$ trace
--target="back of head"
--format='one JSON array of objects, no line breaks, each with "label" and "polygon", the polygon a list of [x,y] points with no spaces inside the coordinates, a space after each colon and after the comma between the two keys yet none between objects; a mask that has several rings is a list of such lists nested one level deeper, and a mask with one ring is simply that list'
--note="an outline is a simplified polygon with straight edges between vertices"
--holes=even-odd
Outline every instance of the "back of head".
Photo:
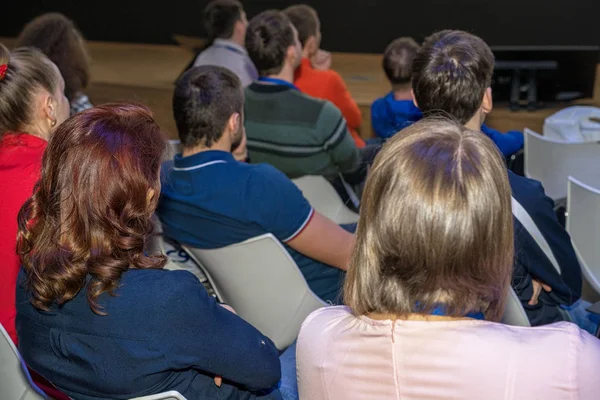
[{"label": "back of head", "polygon": [[167,146],[166,139],[155,122],[151,111],[143,106],[124,104],[109,104],[84,111],[68,119],[57,128],[50,140],[43,158],[41,177],[32,197],[22,208],[19,214],[18,248],[27,277],[27,285],[32,294],[32,302],[35,307],[42,309],[71,300],[86,284],[87,276],[92,276],[87,288],[88,301],[95,312],[101,313],[101,307],[96,300],[104,292],[112,293],[118,286],[122,273],[131,268],[160,268],[165,264],[164,256],[148,256],[144,254],[144,246],[152,231],[151,217],[156,207],[160,190],[159,166]]},{"label": "back of head", "polygon": [[490,87],[494,68],[494,56],[487,44],[480,38],[467,32],[446,30],[434,34],[426,39],[422,45],[413,62],[412,75],[412,84],[415,97],[419,107],[425,114],[440,111],[448,113],[465,125],[471,119],[481,106],[486,89]]},{"label": "back of head", "polygon": [[243,90],[239,78],[229,70],[218,66],[199,66],[191,69],[182,75],[176,84],[173,100],[173,112],[182,145],[186,148],[190,148],[200,145],[210,147],[221,138],[227,123],[232,114],[237,113],[241,115],[243,110],[244,100]]},{"label": "back of head", "polygon": [[261,76],[276,74],[280,72],[285,61],[288,48],[295,45],[295,38],[291,23],[287,16],[282,12],[274,10],[269,10],[261,13],[256,16],[250,21],[246,34],[246,46],[249,56],[255,65],[258,71]]},{"label": "back of head", "polygon": [[17,41],[18,47],[35,47],[44,53],[59,69],[65,81],[65,94],[70,101],[76,94],[86,88],[89,82],[89,58],[83,37],[70,19],[60,13],[48,13],[35,18],[24,27]]},{"label": "back of head", "polygon": [[204,10],[204,26],[208,36],[211,40],[217,38],[229,39],[233,34],[236,22],[242,18],[243,8],[242,4],[236,0],[213,0],[208,4]]},{"label": "back of head", "polygon": [[468,130],[456,122],[443,119],[424,119],[394,136],[383,148],[376,159],[367,182],[363,197],[356,244],[344,288],[344,299],[356,314],[379,313],[403,316],[413,313],[430,313],[435,307],[443,307],[447,315],[459,317],[472,312],[483,312],[488,320],[499,320],[503,312],[513,264],[513,231],[509,182],[502,158],[492,141],[481,133]]},{"label": "back of head", "polygon": [[298,32],[298,36],[301,44],[303,47],[311,36],[317,36],[320,30],[320,22],[316,10],[308,5],[303,4],[299,5],[293,5],[284,10],[285,13]]},{"label": "back of head", "polygon": [[34,98],[37,91],[44,90],[53,95],[60,84],[58,72],[50,60],[39,51],[31,48],[19,48],[11,52],[0,43],[0,68],[4,71],[0,76],[0,135],[9,131],[21,131],[32,123],[36,117],[35,113]]},{"label": "back of head", "polygon": [[411,82],[413,60],[419,49],[419,46],[414,39],[407,37],[403,37],[396,39],[387,46],[384,52],[383,67],[385,74],[392,85],[403,85]]}]

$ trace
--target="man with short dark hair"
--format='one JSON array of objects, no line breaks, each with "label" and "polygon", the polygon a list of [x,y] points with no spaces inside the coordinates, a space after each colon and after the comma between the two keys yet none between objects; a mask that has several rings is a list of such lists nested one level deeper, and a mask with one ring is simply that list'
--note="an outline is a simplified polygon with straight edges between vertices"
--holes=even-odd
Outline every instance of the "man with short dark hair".
[{"label": "man with short dark hair", "polygon": [[338,73],[331,69],[323,70],[313,67],[312,61],[320,50],[321,34],[321,24],[315,9],[304,4],[287,7],[284,11],[297,30],[302,49],[303,56],[301,63],[295,72],[294,83],[302,92],[314,97],[331,101],[342,113],[357,147],[361,148],[366,146],[364,139],[358,133],[362,120],[362,114],[357,104],[348,90],[344,81]]},{"label": "man with short dark hair", "polygon": [[246,47],[259,72],[260,78],[246,89],[245,124],[248,137],[248,147],[253,161],[270,163],[291,178],[307,175],[322,175],[331,180],[337,178],[340,173],[344,174],[350,183],[360,183],[364,178],[365,172],[361,165],[361,156],[347,128],[346,123],[340,111],[330,102],[316,99],[301,93],[293,83],[295,71],[302,59],[302,50],[296,30],[284,13],[277,11],[265,11],[251,20],[246,34]]},{"label": "man with short dark hair", "polygon": [[[524,306],[532,325],[541,325],[565,319],[559,307],[573,304],[580,298],[582,285],[581,269],[568,234],[558,221],[554,212],[552,200],[545,195],[543,187],[539,182],[518,176],[508,171],[512,191],[515,220],[515,267],[512,284]],[[471,130],[480,130],[486,116],[492,109],[492,93],[490,88],[494,65],[494,56],[487,44],[477,36],[461,31],[441,31],[427,38],[414,58],[412,66],[412,87],[414,102],[425,115],[449,114]],[[524,225],[525,221],[517,210],[524,210],[547,244],[554,260],[549,258]]]},{"label": "man with short dark hair", "polygon": [[239,79],[224,67],[200,66],[187,71],[177,82],[173,100],[173,111],[183,149],[182,154],[176,155],[173,162],[162,169],[168,174],[163,185],[158,210],[165,235],[185,244],[200,248],[219,248],[246,240],[269,232],[282,242],[299,267],[311,289],[325,301],[339,302],[339,290],[354,241],[354,236],[314,210],[299,190],[284,174],[267,164],[252,165],[236,161],[231,153],[232,149],[243,144],[244,135],[243,92]]},{"label": "man with short dark hair", "polygon": [[[414,105],[411,92],[412,68],[413,59],[419,50],[419,46],[411,37],[403,37],[395,40],[386,47],[383,59],[383,69],[391,85],[392,91],[385,96],[376,100],[371,107],[371,120],[374,133],[380,138],[386,139],[392,136],[405,127],[419,120],[423,117],[421,110]],[[479,130],[484,133],[495,143],[505,157],[511,156],[523,147],[524,139],[522,132],[512,131],[502,133],[483,124]]]},{"label": "man with short dark hair", "polygon": [[243,86],[247,86],[258,77],[256,68],[248,56],[244,46],[246,31],[248,23],[242,4],[236,0],[212,0],[206,7],[204,11],[204,26],[212,45],[201,52],[194,62],[193,66],[208,65],[215,65],[227,68],[236,74],[241,81]]}]

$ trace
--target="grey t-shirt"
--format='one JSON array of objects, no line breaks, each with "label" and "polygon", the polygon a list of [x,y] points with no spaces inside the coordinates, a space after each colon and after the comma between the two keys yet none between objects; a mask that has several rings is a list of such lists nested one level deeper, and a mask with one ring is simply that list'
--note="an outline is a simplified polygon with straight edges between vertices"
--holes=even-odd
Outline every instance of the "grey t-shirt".
[{"label": "grey t-shirt", "polygon": [[222,39],[215,39],[212,45],[200,53],[194,62],[194,66],[205,65],[213,65],[225,67],[237,75],[241,81],[244,88],[258,78],[258,73],[256,68],[248,56],[245,48],[230,40]]}]

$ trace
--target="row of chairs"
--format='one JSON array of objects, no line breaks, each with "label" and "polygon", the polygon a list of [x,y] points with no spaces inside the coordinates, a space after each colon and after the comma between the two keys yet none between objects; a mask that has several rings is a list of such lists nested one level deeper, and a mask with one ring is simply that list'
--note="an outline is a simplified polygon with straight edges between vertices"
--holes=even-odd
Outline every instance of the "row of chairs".
[{"label": "row of chairs", "polygon": [[540,135],[529,129],[524,129],[525,138],[524,153],[524,172],[527,177],[540,181],[543,185],[547,195],[555,201],[562,202],[567,196],[568,177],[571,176],[596,187],[600,187],[600,169],[597,165],[600,161],[600,143],[595,141],[578,142],[562,140]]},{"label": "row of chairs", "polygon": [[[240,243],[217,249],[199,249],[186,246],[181,246],[204,273],[219,299],[231,305],[239,315],[273,340],[277,348],[282,350],[291,345],[297,336],[302,323],[309,313],[327,305],[311,291],[295,262],[277,239],[270,233]],[[0,394],[6,399],[36,400],[48,398],[35,386],[16,348],[5,330],[0,326],[2,339],[0,343]],[[339,224],[358,222],[358,216],[343,203],[332,186],[324,178],[317,176],[305,176],[294,181],[314,208]],[[511,288],[503,322],[510,325],[529,326],[529,321],[517,296]],[[164,393],[141,397],[131,400],[186,400],[179,392],[171,391]],[[159,220],[155,219],[156,230],[151,250],[164,252],[164,240]],[[166,268],[176,269],[177,265],[170,262]],[[257,259],[256,254],[263,255]]]}]

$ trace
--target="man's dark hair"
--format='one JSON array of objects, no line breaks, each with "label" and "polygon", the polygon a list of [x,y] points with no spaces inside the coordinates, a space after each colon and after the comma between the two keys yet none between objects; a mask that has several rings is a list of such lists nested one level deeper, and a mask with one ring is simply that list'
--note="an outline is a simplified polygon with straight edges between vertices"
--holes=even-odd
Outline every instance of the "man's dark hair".
[{"label": "man's dark hair", "polygon": [[490,48],[481,38],[466,32],[446,30],[434,34],[427,38],[413,61],[412,74],[412,86],[416,100],[420,109],[426,114],[434,114],[439,111],[448,113],[464,124],[470,120],[481,106],[483,97],[486,90],[491,84],[494,66],[494,56]]},{"label": "man's dark hair", "polygon": [[237,76],[226,68],[215,66],[199,66],[191,69],[183,74],[176,84],[173,100],[173,112],[180,140],[184,148],[194,147],[201,144],[209,148],[221,138],[227,123],[232,114],[237,113],[242,114],[244,99],[241,82]]},{"label": "man's dark hair", "polygon": [[284,12],[295,27],[297,29],[300,43],[304,46],[309,37],[317,35],[320,22],[318,18],[318,15],[315,9],[305,4],[291,6],[284,10]]},{"label": "man's dark hair", "polygon": [[261,76],[276,74],[280,72],[283,66],[287,53],[287,49],[295,44],[295,39],[294,34],[290,20],[283,12],[274,10],[269,10],[261,13],[256,16],[250,21],[246,34],[246,48],[250,57]]},{"label": "man's dark hair", "polygon": [[410,83],[412,74],[412,66],[413,60],[419,49],[419,46],[413,38],[407,37],[401,37],[391,42],[386,48],[384,52],[384,56],[382,65],[385,73],[388,79],[393,85],[400,84],[406,84]]},{"label": "man's dark hair", "polygon": [[208,36],[211,40],[217,38],[229,39],[233,34],[234,28],[237,21],[241,20],[242,16],[243,8],[242,4],[236,0],[212,0],[206,7],[204,11],[204,26]]}]

